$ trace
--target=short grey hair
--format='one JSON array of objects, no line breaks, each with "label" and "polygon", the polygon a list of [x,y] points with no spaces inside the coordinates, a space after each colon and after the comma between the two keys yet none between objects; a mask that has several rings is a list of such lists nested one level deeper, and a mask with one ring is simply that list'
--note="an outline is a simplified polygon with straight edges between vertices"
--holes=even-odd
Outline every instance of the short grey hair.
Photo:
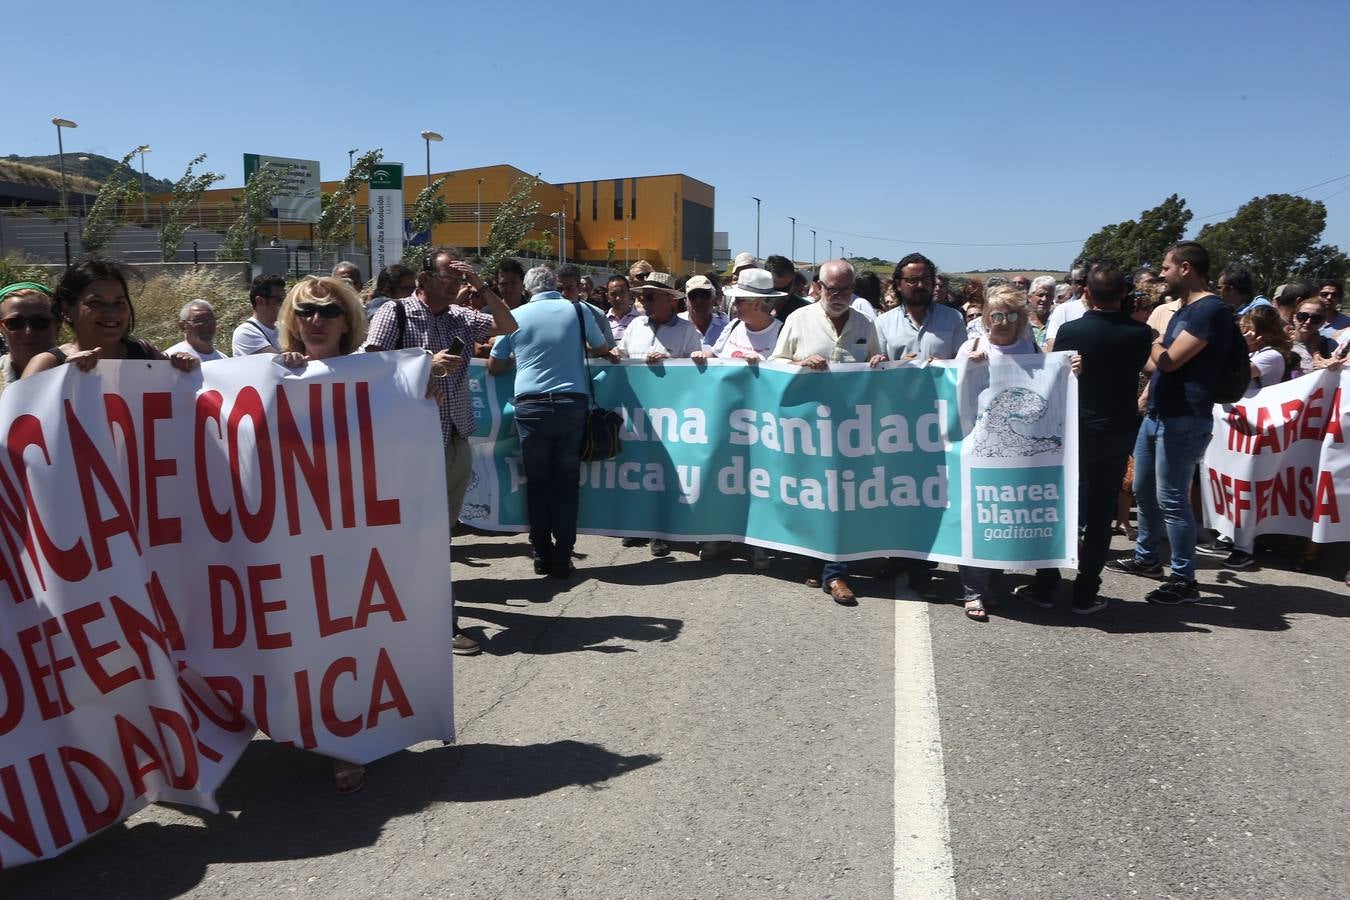
[{"label": "short grey hair", "polygon": [[1057,283],[1055,291],[1056,302],[1071,295],[1072,291],[1072,285],[1065,283]]},{"label": "short grey hair", "polygon": [[335,278],[339,270],[345,267],[350,267],[357,270],[359,274],[361,270],[359,265],[353,262],[344,260],[335,264],[331,273]]},{"label": "short grey hair", "polygon": [[214,309],[211,303],[204,299],[193,299],[184,304],[179,313],[179,321],[187,321],[192,309],[199,307],[203,307],[214,315]]},{"label": "short grey hair", "polygon": [[1056,279],[1052,276],[1048,275],[1041,275],[1033,279],[1030,284],[1029,293],[1034,293],[1043,287],[1049,287],[1053,289],[1056,283]]},{"label": "short grey hair", "polygon": [[548,291],[555,291],[557,287],[557,275],[551,267],[543,266],[534,266],[526,272],[524,280],[524,292],[530,295]]}]

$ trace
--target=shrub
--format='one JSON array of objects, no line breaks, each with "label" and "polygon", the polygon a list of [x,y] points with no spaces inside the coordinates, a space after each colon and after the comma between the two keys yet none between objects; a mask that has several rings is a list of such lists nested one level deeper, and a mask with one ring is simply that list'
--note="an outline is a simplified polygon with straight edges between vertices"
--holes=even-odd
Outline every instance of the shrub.
[{"label": "shrub", "polygon": [[191,269],[179,274],[160,274],[146,281],[143,286],[131,285],[137,320],[136,337],[148,340],[161,350],[183,339],[177,325],[180,308],[189,300],[202,298],[213,304],[218,323],[215,345],[228,355],[231,334],[234,328],[251,314],[246,290],[235,279],[204,269]]}]

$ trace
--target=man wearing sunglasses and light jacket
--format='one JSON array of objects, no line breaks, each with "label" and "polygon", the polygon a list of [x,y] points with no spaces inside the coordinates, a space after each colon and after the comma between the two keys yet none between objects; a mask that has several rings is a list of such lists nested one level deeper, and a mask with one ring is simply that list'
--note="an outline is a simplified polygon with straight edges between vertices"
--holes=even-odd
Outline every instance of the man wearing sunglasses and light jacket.
[{"label": "man wearing sunglasses and light jacket", "polygon": [[0,328],[10,351],[0,357],[0,393],[9,384],[18,380],[28,363],[36,355],[56,345],[57,324],[51,309],[51,290],[45,286],[34,282],[19,282],[0,288]]}]

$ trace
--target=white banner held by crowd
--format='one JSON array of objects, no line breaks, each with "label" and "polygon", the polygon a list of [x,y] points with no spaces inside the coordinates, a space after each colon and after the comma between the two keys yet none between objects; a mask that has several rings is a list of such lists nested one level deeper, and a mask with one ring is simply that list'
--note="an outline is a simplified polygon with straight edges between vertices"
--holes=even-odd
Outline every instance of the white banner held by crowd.
[{"label": "white banner held by crowd", "polygon": [[367,762],[425,739],[452,738],[451,615],[445,494],[436,406],[424,397],[428,358],[423,352],[351,356],[290,371],[269,355],[213,362],[188,375],[159,362],[104,362],[87,375],[68,365],[10,386],[0,399],[0,743],[0,868],[53,855],[157,799],[215,808],[213,794],[258,727],[280,741],[353,762]]}]

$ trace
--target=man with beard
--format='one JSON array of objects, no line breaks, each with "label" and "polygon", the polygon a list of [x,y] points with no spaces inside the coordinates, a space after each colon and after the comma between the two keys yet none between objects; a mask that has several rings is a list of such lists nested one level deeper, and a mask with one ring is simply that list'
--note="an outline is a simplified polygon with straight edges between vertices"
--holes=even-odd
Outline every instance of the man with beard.
[{"label": "man with beard", "polygon": [[1108,564],[1116,572],[1161,577],[1160,545],[1165,538],[1170,547],[1171,569],[1169,580],[1144,598],[1152,604],[1169,605],[1198,602],[1199,592],[1195,577],[1196,524],[1189,497],[1192,478],[1213,430],[1213,388],[1228,357],[1235,330],[1230,307],[1208,290],[1209,255],[1204,245],[1186,240],[1173,245],[1165,254],[1162,273],[1169,294],[1182,302],[1163,335],[1152,345],[1150,358],[1154,371],[1145,395],[1146,414],[1136,439],[1134,491],[1139,511],[1139,529],[1134,555]]},{"label": "man with beard", "polygon": [[[919,253],[911,253],[897,263],[892,279],[900,303],[877,318],[876,327],[883,352],[872,362],[942,359],[953,359],[968,335],[963,314],[955,308],[934,303],[937,272],[934,262]],[[937,599],[938,590],[931,575],[937,564],[927,560],[912,560],[909,565],[909,582],[912,589],[923,599]],[[893,561],[887,568],[895,567]]]},{"label": "man with beard", "polygon": [[[826,372],[830,363],[869,361],[876,366],[881,358],[875,326],[863,314],[851,308],[854,293],[855,269],[847,261],[840,259],[826,262],[821,269],[822,300],[802,308],[791,314],[782,328],[770,359],[792,363],[812,371]],[[843,562],[825,562],[820,577],[808,576],[805,582],[810,586],[823,588],[840,605],[851,606],[857,603],[856,596],[847,583],[848,565]]]}]

